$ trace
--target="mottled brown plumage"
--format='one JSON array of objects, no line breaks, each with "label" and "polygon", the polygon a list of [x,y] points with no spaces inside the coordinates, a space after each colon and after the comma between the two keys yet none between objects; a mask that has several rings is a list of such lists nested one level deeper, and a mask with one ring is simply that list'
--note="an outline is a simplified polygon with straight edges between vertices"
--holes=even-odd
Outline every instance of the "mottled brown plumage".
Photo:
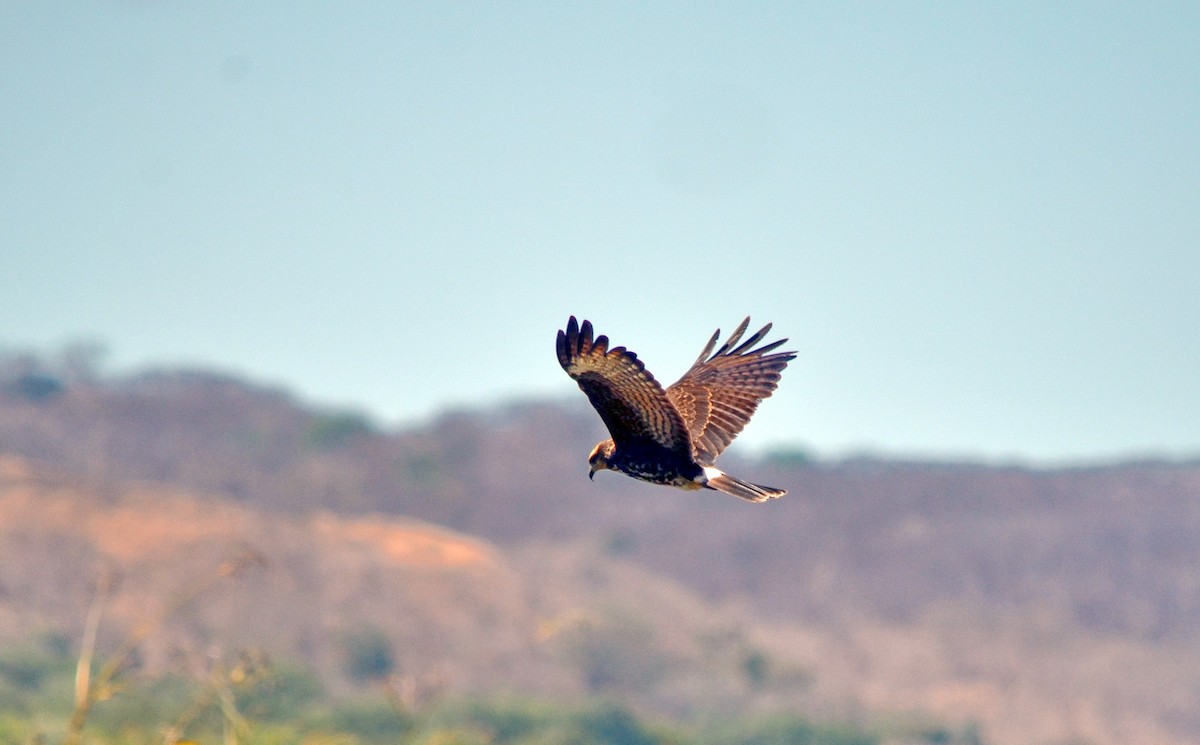
[{"label": "mottled brown plumage", "polygon": [[590,477],[597,470],[614,469],[638,479],[688,489],[713,488],[755,502],[784,495],[785,490],[751,484],[722,473],[713,462],[746,425],[760,402],[776,389],[782,371],[795,354],[791,352],[770,353],[787,340],[779,340],[754,349],[770,330],[771,323],[738,346],[750,320],[746,318],[714,354],[720,331],[714,334],[696,361],[680,380],[664,390],[635,354],[622,347],[610,348],[607,336],[595,336],[589,320],[580,325],[572,315],[565,330],[558,331],[557,353],[561,366],[577,382],[599,414],[613,437],[598,444],[589,457]]}]

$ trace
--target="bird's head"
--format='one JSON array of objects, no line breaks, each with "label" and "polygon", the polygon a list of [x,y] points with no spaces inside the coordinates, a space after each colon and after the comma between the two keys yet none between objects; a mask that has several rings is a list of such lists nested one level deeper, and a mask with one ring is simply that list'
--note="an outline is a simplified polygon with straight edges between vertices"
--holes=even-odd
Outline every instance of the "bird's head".
[{"label": "bird's head", "polygon": [[615,449],[615,443],[610,439],[597,444],[588,457],[589,468],[589,479],[594,478],[595,471],[602,470],[611,469],[610,461]]}]

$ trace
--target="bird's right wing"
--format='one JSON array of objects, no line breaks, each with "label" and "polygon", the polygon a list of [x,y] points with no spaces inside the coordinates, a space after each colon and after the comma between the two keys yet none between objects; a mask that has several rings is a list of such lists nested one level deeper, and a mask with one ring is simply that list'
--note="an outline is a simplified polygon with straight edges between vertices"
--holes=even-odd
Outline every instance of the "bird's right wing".
[{"label": "bird's right wing", "polygon": [[572,315],[565,330],[559,330],[557,338],[557,354],[561,366],[578,384],[599,414],[616,443],[651,442],[691,458],[691,444],[689,434],[683,420],[661,386],[635,354],[622,347],[608,348],[609,340],[604,334],[594,338],[592,324],[585,319],[581,327]]}]

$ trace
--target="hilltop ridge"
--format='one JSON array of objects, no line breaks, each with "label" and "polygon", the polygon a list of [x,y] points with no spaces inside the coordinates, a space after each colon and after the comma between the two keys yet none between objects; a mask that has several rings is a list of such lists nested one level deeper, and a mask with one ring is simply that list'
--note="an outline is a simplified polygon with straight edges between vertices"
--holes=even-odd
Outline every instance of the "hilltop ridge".
[{"label": "hilltop ridge", "polygon": [[[645,705],[676,711],[717,705],[805,707],[815,711],[928,712],[949,722],[980,724],[988,742],[1067,741],[1185,743],[1200,737],[1200,704],[1183,694],[1200,686],[1200,584],[1200,465],[1141,461],[1057,469],[861,459],[826,463],[792,455],[736,463],[739,471],[792,489],[780,502],[750,507],[718,494],[687,494],[613,478],[587,481],[583,457],[603,431],[586,408],[535,402],[446,414],[425,426],[389,433],[355,412],[317,411],[283,393],[220,376],[166,373],[128,380],[70,385],[43,397],[8,388],[0,396],[0,451],[23,460],[4,460],[6,514],[1,550],[36,563],[45,581],[33,582],[5,557],[0,633],[42,607],[40,619],[78,619],[91,582],[78,569],[101,556],[118,561],[152,557],[165,576],[179,576],[184,558],[248,536],[278,573],[227,607],[265,596],[281,609],[244,626],[311,653],[333,675],[338,669],[333,641],[351,618],[383,631],[399,649],[413,650],[418,632],[437,631],[428,656],[403,659],[413,669],[442,669],[454,684],[632,695]],[[320,599],[321,613],[305,614],[293,604],[295,596]],[[76,505],[36,516],[29,500]],[[233,627],[218,615],[197,625],[207,631]],[[71,511],[88,518],[44,522]]]}]

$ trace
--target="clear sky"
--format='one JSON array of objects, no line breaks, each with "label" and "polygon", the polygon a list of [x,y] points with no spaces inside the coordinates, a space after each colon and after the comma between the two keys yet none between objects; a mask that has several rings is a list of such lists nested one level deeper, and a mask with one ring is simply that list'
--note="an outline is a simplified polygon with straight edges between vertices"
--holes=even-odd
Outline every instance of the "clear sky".
[{"label": "clear sky", "polygon": [[393,3],[7,2],[0,28],[0,345],[50,350],[75,338],[103,341],[115,371],[182,362],[239,373],[324,404],[358,407],[391,426],[422,421],[440,410],[524,398],[581,396],[554,360],[554,335],[573,313],[640,355],[665,384],[682,374],[715,328],[731,329],[744,315],[773,323],[800,355],[743,437],[748,448],[796,443],[830,456],[862,450],[911,455],[1049,460],[1200,452],[1200,7],[1197,3]]}]

